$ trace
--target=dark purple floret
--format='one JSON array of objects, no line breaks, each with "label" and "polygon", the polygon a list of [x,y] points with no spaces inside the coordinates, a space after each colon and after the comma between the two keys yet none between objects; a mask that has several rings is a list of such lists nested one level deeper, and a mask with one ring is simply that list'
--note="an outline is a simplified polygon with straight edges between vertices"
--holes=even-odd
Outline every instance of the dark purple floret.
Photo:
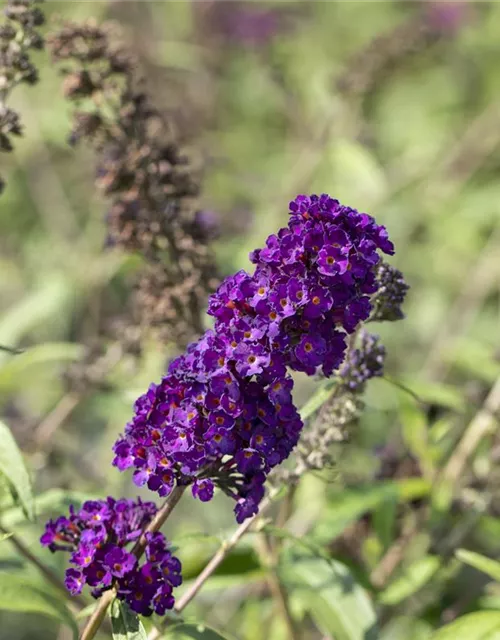
[{"label": "dark purple floret", "polygon": [[346,348],[346,337],[369,317],[372,307],[370,298],[379,288],[374,274],[380,259],[378,252],[394,253],[385,228],[376,224],[373,218],[343,205],[326,195],[297,197],[290,205],[289,225],[267,239],[265,247],[252,252],[251,259],[255,266],[253,275],[241,271],[225,279],[209,302],[209,314],[215,318],[215,326],[170,364],[167,374],[158,385],[153,385],[136,403],[134,417],[114,447],[114,463],[119,469],[134,468],[134,481],[166,496],[176,484],[191,484],[193,495],[203,501],[210,501],[215,486],[236,500],[235,512],[239,522],[256,512],[263,495],[266,477],[273,468],[287,458],[297,443],[303,425],[291,395],[293,384],[287,369],[313,374],[319,369],[328,377],[342,365]]},{"label": "dark purple floret", "polygon": [[74,566],[66,570],[65,585],[72,595],[80,594],[85,584],[92,587],[92,595],[97,598],[114,584],[117,590],[117,598],[126,601],[135,612],[148,615],[154,612],[162,615],[174,605],[172,590],[182,582],[180,561],[168,550],[166,538],[160,533],[146,534],[146,561],[139,565],[138,559],[125,546],[133,544],[158,511],[154,503],[121,499],[117,501],[110,497],[105,500],[85,502],[77,514],[71,506],[69,517],[62,517],[47,523],[45,532],[41,538],[41,543],[52,551],[71,551],[70,562]]}]

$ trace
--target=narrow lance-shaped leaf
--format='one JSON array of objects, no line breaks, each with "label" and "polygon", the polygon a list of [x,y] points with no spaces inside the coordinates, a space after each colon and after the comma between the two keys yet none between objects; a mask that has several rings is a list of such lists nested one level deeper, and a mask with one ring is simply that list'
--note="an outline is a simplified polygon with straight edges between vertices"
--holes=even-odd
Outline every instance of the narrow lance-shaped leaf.
[{"label": "narrow lance-shaped leaf", "polygon": [[405,600],[418,591],[431,580],[442,564],[437,556],[432,555],[428,555],[419,559],[406,568],[401,576],[395,579],[383,592],[380,596],[380,602],[386,605],[394,606]]},{"label": "narrow lance-shaped leaf", "polygon": [[30,478],[22,456],[9,428],[4,423],[0,421],[0,471],[6,478],[10,486],[14,491],[28,519],[34,519],[34,503]]},{"label": "narrow lance-shaped leaf", "polygon": [[500,562],[491,559],[481,554],[463,549],[456,550],[456,555],[458,559],[467,564],[488,575],[496,581],[500,583]]},{"label": "narrow lance-shaped leaf", "polygon": [[319,542],[326,542],[341,534],[347,526],[363,514],[374,510],[387,501],[394,501],[400,503],[409,501],[430,495],[431,483],[423,478],[408,478],[402,480],[382,482],[374,485],[359,487],[345,490],[330,499],[320,520],[314,528],[313,537]]},{"label": "narrow lance-shaped leaf", "polygon": [[52,363],[59,363],[79,360],[82,356],[83,348],[79,345],[71,343],[44,343],[31,348],[16,357],[11,359],[0,367],[0,392],[5,395],[15,389],[19,380],[25,379],[28,374]]},{"label": "narrow lance-shaped leaf", "polygon": [[[76,509],[82,505],[84,501],[103,497],[94,493],[90,494],[74,491],[58,489],[48,489],[50,490],[36,496],[35,500],[36,504],[36,513],[38,517],[44,514],[52,513],[58,515],[62,512],[67,511],[72,504]],[[5,528],[12,529],[24,520],[24,516],[21,508],[16,506],[8,509],[2,512],[2,523]]]},{"label": "narrow lance-shaped leaf", "polygon": [[498,640],[500,637],[500,611],[482,611],[464,615],[450,624],[445,626],[432,635],[430,640]]},{"label": "narrow lance-shaped leaf", "polygon": [[179,624],[174,627],[163,636],[162,635],[162,640],[232,640],[227,636],[223,636],[217,631],[202,624]]},{"label": "narrow lance-shaped leaf", "polygon": [[52,594],[43,583],[36,581],[25,576],[3,572],[0,572],[0,609],[13,612],[26,613],[37,613],[55,619],[71,628],[74,638],[78,638],[78,629],[74,618],[59,596]]}]

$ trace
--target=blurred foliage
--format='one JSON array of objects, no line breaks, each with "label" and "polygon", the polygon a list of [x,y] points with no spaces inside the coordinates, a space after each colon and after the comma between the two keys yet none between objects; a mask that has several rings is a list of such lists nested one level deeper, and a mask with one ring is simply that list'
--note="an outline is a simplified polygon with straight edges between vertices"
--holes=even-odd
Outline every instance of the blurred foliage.
[{"label": "blurred foliage", "polygon": [[[304,639],[367,640],[481,639],[500,637],[500,591],[497,564],[487,564],[500,554],[500,490],[498,422],[491,415],[494,386],[500,375],[499,313],[500,309],[500,3],[366,2],[109,2],[49,2],[43,7],[50,21],[56,17],[110,19],[119,22],[123,42],[137,54],[155,103],[176,121],[182,140],[199,151],[205,162],[204,208],[216,212],[221,224],[215,251],[223,274],[247,267],[247,254],[286,221],[287,202],[300,192],[326,192],[386,223],[397,250],[393,261],[411,285],[403,322],[377,327],[388,352],[387,376],[370,384],[360,427],[340,453],[337,468],[304,478],[288,500],[286,527],[263,526],[280,550],[278,573],[289,594],[292,615]],[[139,362],[122,361],[110,372],[109,385],[78,396],[69,392],[65,372],[124,303],[134,262],[105,248],[105,204],[95,192],[93,159],[85,149],[68,146],[69,108],[62,97],[60,76],[42,51],[33,57],[42,78],[37,87],[16,90],[11,104],[22,113],[26,133],[1,167],[7,186],[0,199],[0,344],[24,348],[20,356],[0,351],[1,470],[3,478],[0,524],[60,576],[63,563],[37,546],[43,521],[90,495],[137,492],[128,478],[111,468],[111,445],[130,417],[133,398],[161,374],[174,345],[147,344]],[[186,621],[203,620],[218,632],[188,624],[164,638],[238,638],[242,640],[287,640],[287,631],[272,602],[252,533],[232,552],[190,607]],[[19,554],[11,538],[0,543],[0,609],[42,614],[44,618],[0,612],[0,640],[66,638],[74,619],[59,598],[43,588],[36,567]],[[234,526],[225,496],[219,496],[207,507],[186,498],[169,521],[168,536],[177,542],[188,586]],[[328,386],[297,376],[296,400],[311,412],[328,397]],[[3,579],[7,570],[26,586],[24,603],[9,600],[14,578]],[[433,26],[410,43],[400,33],[418,34],[421,23]],[[36,520],[29,523],[22,512],[32,513],[31,481],[34,487]],[[10,431],[24,453],[31,480],[12,442]]]}]

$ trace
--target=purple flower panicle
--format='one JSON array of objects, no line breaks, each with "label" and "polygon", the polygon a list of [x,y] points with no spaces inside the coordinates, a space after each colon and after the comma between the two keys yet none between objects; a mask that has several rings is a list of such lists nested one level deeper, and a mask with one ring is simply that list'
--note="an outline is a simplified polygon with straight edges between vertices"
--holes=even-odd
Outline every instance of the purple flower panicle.
[{"label": "purple flower panicle", "polygon": [[380,260],[377,250],[390,254],[394,253],[393,245],[388,239],[385,227],[377,225],[372,217],[345,206],[326,195],[297,197],[290,205],[289,225],[267,239],[266,246],[253,252],[250,257],[256,266],[253,276],[242,271],[225,280],[209,301],[209,314],[215,317],[217,334],[234,332],[243,321],[251,331],[261,333],[260,342],[268,353],[279,353],[286,367],[312,375],[320,365],[325,376],[330,376],[343,360],[345,348],[345,335],[353,332],[360,322],[368,318],[371,308],[369,296],[376,292],[378,287],[374,268]]},{"label": "purple flower panicle", "polygon": [[86,584],[92,588],[92,595],[97,598],[114,584],[117,589],[117,598],[126,601],[132,610],[143,615],[151,615],[153,611],[161,615],[174,606],[173,588],[181,584],[181,564],[168,549],[165,537],[160,533],[146,534],[146,562],[139,564],[137,557],[125,548],[137,540],[156,513],[157,509],[154,503],[122,499],[118,500],[109,497],[105,500],[85,502],[78,513],[71,506],[69,517],[62,516],[48,522],[40,542],[52,551],[66,551],[71,553],[70,563],[74,566],[66,570],[65,585],[72,595],[78,595]]},{"label": "purple flower panicle", "polygon": [[256,338],[246,337],[240,325],[236,334],[209,331],[183,355],[170,364],[168,373],[159,385],[153,385],[136,403],[134,420],[126,426],[124,437],[116,442],[114,464],[120,469],[135,467],[134,480],[137,485],[144,485],[164,496],[169,494],[175,483],[193,484],[193,495],[203,501],[211,500],[215,484],[237,501],[236,510],[238,520],[243,520],[254,513],[264,493],[263,483],[268,472],[287,457],[297,442],[302,423],[290,396],[293,383],[279,354],[270,355]]},{"label": "purple flower panicle", "polygon": [[209,302],[209,314],[215,318],[214,328],[188,347],[185,353],[170,364],[167,374],[158,385],[153,384],[135,404],[135,415],[114,447],[114,464],[121,470],[133,467],[135,484],[146,485],[163,496],[169,494],[175,484],[192,484],[193,495],[203,501],[210,500],[216,485],[236,500],[236,519],[240,522],[257,512],[268,473],[288,456],[297,443],[303,425],[292,399],[293,382],[286,370],[290,369],[312,375],[319,369],[328,377],[342,364],[346,347],[345,339],[371,312],[370,296],[378,290],[374,269],[379,261],[378,251],[393,254],[393,246],[384,227],[377,225],[373,218],[343,205],[326,195],[297,197],[290,205],[289,225],[267,239],[266,246],[253,252],[250,257],[255,266],[253,275],[241,271],[225,279]]}]

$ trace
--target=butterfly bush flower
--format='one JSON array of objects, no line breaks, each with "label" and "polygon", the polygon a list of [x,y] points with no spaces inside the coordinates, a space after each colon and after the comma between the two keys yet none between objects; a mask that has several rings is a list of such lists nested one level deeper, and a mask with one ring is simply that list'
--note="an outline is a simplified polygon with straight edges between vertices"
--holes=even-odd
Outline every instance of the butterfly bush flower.
[{"label": "butterfly bush flower", "polygon": [[346,334],[352,333],[359,323],[369,317],[371,309],[370,298],[378,289],[374,269],[380,260],[377,249],[389,254],[395,253],[385,228],[376,224],[373,218],[343,205],[326,195],[318,196],[297,196],[290,206],[290,219],[288,227],[269,237],[264,248],[254,251],[250,257],[256,267],[253,275],[241,272],[225,280],[210,300],[209,313],[215,317],[217,333],[235,333],[242,323],[261,334],[260,342],[269,353],[279,353],[285,365],[294,370],[313,375],[320,366],[325,376],[330,376],[343,360]]},{"label": "butterfly bush flower", "polygon": [[235,512],[238,523],[256,512],[264,493],[264,483],[270,471],[288,457],[298,441],[303,425],[292,399],[293,382],[287,370],[301,371],[312,376],[320,368],[325,376],[331,376],[343,361],[346,344],[345,339],[371,312],[370,296],[378,290],[374,270],[380,259],[377,250],[393,254],[393,246],[384,227],[377,225],[371,217],[343,205],[326,195],[297,197],[290,205],[289,225],[267,239],[265,247],[250,254],[256,270],[251,274],[241,271],[225,279],[209,302],[209,314],[215,318],[214,329],[208,331],[181,356],[171,363],[166,377],[136,401],[135,415],[116,444],[114,464],[121,470],[134,467],[134,481],[164,496],[169,494],[175,484],[191,484],[193,495],[204,501],[211,499],[215,486],[236,500]]},{"label": "butterfly bush flower", "polygon": [[70,563],[74,566],[66,570],[65,585],[72,595],[80,594],[85,585],[91,586],[93,597],[99,598],[104,591],[115,585],[118,598],[128,603],[132,610],[143,615],[151,615],[153,611],[161,615],[174,606],[173,588],[181,584],[181,563],[168,549],[165,537],[160,533],[146,533],[146,562],[140,564],[136,556],[127,549],[139,538],[144,528],[150,523],[157,511],[155,503],[122,499],[117,501],[109,496],[106,500],[86,501],[78,512],[71,506],[69,517],[62,516],[48,522],[40,542],[52,551],[66,551],[71,553]]},{"label": "butterfly bush flower", "polygon": [[291,397],[292,383],[280,354],[270,354],[247,330],[248,338],[239,326],[241,332],[222,334],[209,330],[200,340],[189,347],[186,353],[171,363],[168,373],[159,385],[152,385],[146,394],[137,400],[135,418],[126,428],[124,437],[116,443],[114,464],[121,470],[135,466],[134,481],[139,485],[144,485],[164,496],[168,495],[176,482],[183,484],[193,483],[192,494],[203,501],[211,500],[215,484],[237,500],[236,512],[239,522],[255,512],[264,492],[264,481],[269,470],[286,458],[298,440],[302,424]]}]

